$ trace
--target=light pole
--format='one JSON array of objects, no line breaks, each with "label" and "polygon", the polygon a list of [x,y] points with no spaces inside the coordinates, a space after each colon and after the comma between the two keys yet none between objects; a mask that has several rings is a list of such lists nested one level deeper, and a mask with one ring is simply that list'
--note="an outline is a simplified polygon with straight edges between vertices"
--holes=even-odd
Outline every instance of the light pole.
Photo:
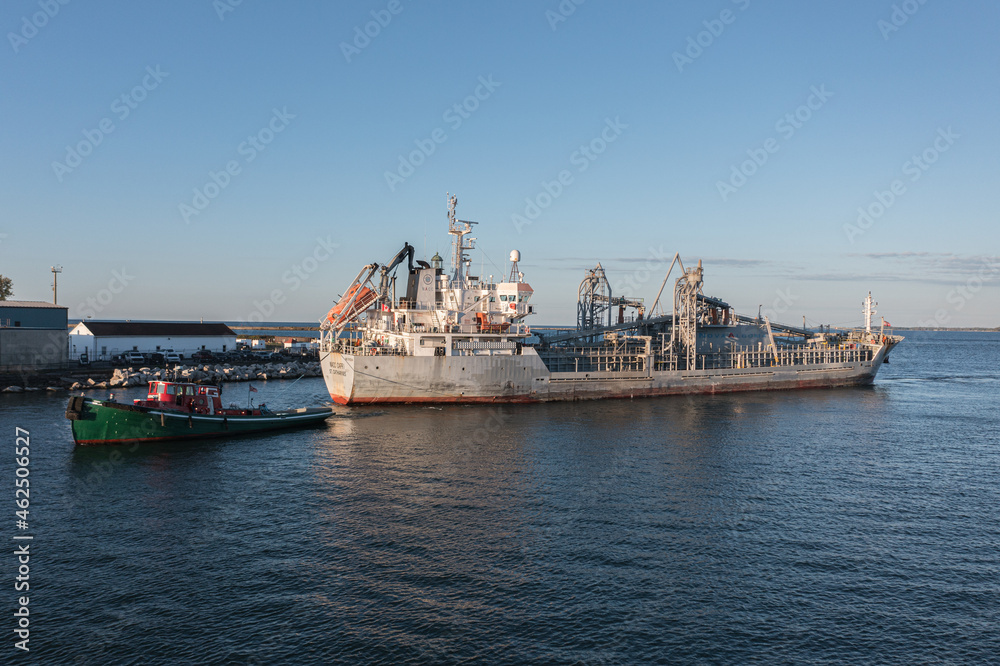
[{"label": "light pole", "polygon": [[62,272],[62,266],[52,266],[51,269],[54,277],[53,288],[53,303],[57,305],[57,275]]}]

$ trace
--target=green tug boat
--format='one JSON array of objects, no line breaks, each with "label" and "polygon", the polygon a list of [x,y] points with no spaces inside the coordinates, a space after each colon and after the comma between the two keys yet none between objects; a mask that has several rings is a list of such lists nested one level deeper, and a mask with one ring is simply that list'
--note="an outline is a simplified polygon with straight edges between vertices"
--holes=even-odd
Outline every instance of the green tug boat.
[{"label": "green tug boat", "polygon": [[177,382],[151,381],[146,399],[127,404],[78,396],[70,399],[65,416],[70,420],[73,437],[77,445],[102,445],[204,438],[228,437],[317,424],[333,415],[332,407],[317,407],[270,411],[264,404],[252,409],[223,408],[220,396],[220,387]]}]

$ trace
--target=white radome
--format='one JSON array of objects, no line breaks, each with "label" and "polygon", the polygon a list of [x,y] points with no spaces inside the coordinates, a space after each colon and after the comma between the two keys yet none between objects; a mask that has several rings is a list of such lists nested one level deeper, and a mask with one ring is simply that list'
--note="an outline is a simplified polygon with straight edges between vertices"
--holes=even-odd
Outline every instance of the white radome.
[{"label": "white radome", "polygon": [[520,260],[520,254],[518,250],[512,250],[510,253],[510,261],[513,262],[519,262]]}]

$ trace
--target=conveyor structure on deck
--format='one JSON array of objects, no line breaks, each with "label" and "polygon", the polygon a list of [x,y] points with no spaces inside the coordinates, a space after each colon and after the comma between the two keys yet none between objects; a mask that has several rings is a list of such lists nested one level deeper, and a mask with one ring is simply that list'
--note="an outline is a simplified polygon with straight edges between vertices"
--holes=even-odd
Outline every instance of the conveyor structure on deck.
[{"label": "conveyor structure on deck", "polygon": [[[674,315],[664,315],[655,317],[582,330],[577,330],[555,335],[546,335],[536,330],[536,334],[544,344],[556,344],[576,339],[596,337],[605,333],[642,328],[654,328],[662,325],[665,330],[673,325]],[[804,328],[785,325],[774,322],[769,322],[772,330],[806,338],[810,337],[816,333]],[[699,301],[707,305],[724,309],[731,309],[730,305],[720,299],[700,294],[697,297]],[[762,319],[733,313],[733,320],[740,323],[755,325],[763,327],[765,323]]]}]

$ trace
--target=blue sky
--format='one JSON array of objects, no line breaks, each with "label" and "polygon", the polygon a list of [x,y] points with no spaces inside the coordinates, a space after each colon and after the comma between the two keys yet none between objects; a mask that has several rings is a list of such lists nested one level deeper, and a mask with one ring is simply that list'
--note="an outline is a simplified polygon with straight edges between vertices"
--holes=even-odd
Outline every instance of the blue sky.
[{"label": "blue sky", "polygon": [[499,277],[511,248],[521,250],[523,271],[536,292],[537,324],[571,324],[582,271],[601,260],[618,292],[652,302],[674,251],[688,263],[704,259],[707,291],[752,314],[762,304],[778,321],[859,324],[861,300],[871,289],[883,315],[895,325],[1000,326],[998,73],[1000,5],[988,1],[716,2],[411,2],[406,0],[327,3],[189,0],[171,3],[10,0],[0,7],[0,121],[0,273],[14,279],[15,299],[51,299],[51,264],[62,264],[58,298],[75,318],[313,321],[323,315],[364,263],[387,261],[407,240],[425,257],[447,249],[446,191],[459,195],[458,217],[478,221],[476,267]]}]

